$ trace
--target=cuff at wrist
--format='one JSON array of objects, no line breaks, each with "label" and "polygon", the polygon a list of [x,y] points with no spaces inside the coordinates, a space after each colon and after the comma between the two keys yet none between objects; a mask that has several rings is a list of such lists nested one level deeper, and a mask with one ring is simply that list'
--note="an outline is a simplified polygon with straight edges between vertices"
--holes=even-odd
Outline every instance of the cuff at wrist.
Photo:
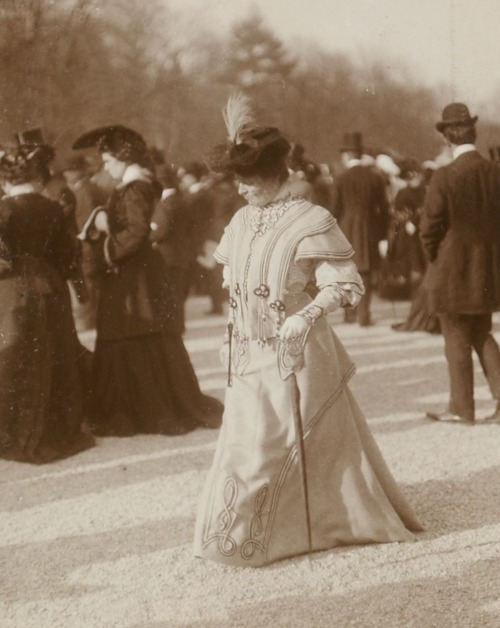
[{"label": "cuff at wrist", "polygon": [[307,320],[310,326],[314,325],[319,318],[323,315],[323,308],[317,305],[309,305],[309,306],[298,312],[295,314]]}]

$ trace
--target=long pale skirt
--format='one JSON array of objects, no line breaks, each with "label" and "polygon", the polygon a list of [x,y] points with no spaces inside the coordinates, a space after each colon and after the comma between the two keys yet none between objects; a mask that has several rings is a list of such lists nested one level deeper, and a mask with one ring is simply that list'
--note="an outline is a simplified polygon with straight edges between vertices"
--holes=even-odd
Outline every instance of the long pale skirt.
[{"label": "long pale skirt", "polygon": [[278,372],[275,346],[259,347],[256,342],[250,342],[250,361],[243,375],[233,375],[232,387],[227,387],[223,422],[214,459],[199,507],[195,532],[195,555],[237,566],[261,566],[284,558],[343,545],[410,541],[421,527],[395,482],[369,430],[366,422],[347,384],[355,369],[342,345],[322,318],[312,330],[306,345],[304,368],[297,373],[304,440],[311,546],[308,541],[307,520],[298,460],[293,414],[291,380],[282,380]]}]

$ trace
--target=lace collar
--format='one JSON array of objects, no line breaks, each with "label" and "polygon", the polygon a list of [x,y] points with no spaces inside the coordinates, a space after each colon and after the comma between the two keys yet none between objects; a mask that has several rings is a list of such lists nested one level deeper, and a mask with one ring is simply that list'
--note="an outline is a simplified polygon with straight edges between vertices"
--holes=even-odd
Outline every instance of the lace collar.
[{"label": "lace collar", "polygon": [[286,196],[280,199],[273,201],[262,207],[253,207],[250,219],[250,226],[256,235],[261,236],[274,227],[281,217],[285,214],[288,209],[298,201],[302,200],[300,196],[293,195],[290,191]]}]

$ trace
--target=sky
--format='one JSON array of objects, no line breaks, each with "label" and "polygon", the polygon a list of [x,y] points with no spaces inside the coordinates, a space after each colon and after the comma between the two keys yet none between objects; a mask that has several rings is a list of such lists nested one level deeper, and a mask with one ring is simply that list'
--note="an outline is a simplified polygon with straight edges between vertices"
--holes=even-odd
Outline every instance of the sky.
[{"label": "sky", "polygon": [[298,38],[312,40],[329,51],[346,53],[355,61],[370,59],[382,60],[388,67],[405,67],[409,75],[422,84],[439,88],[443,96],[443,105],[452,100],[464,101],[477,113],[486,113],[490,117],[500,119],[500,0],[168,0],[169,4],[189,14],[217,33],[226,34],[233,22],[246,16],[253,6],[257,6],[265,22],[286,45],[299,45]]}]

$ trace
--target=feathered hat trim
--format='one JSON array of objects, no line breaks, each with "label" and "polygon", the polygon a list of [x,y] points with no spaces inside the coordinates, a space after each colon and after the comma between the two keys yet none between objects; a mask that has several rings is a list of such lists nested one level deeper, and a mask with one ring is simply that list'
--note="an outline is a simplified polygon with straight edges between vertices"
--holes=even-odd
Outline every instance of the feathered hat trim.
[{"label": "feathered hat trim", "polygon": [[282,169],[291,146],[289,142],[276,127],[260,126],[252,109],[250,98],[240,93],[230,97],[223,111],[223,118],[227,128],[228,138],[226,142],[215,147],[207,157],[206,161],[209,168],[215,172],[226,174],[236,174],[243,177],[260,176],[273,176]]}]

